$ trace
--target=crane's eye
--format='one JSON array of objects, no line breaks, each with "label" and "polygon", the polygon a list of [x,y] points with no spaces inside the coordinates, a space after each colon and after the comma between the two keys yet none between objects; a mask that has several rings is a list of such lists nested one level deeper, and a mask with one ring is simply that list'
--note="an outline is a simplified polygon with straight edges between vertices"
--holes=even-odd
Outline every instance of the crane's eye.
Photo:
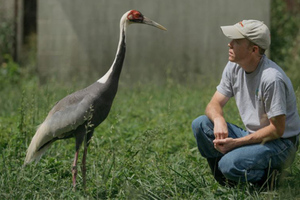
[{"label": "crane's eye", "polygon": [[134,22],[143,22],[144,17],[143,16],[139,11],[133,10],[128,14],[128,15],[127,17],[129,21]]},{"label": "crane's eye", "polygon": [[134,13],[134,18],[137,19],[141,17],[140,13]]}]

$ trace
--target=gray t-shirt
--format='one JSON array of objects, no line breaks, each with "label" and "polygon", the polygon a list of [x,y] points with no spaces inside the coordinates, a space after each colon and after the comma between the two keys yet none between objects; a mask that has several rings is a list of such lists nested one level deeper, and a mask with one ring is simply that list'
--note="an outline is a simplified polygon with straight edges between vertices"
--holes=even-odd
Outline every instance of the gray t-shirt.
[{"label": "gray t-shirt", "polygon": [[228,62],[223,72],[221,81],[217,88],[219,92],[228,97],[234,97],[242,120],[247,130],[251,133],[256,131],[270,124],[269,119],[279,115],[286,115],[285,131],[282,137],[285,138],[297,135],[300,131],[300,121],[297,109],[296,98],[291,81],[277,64],[270,60],[264,55],[261,60],[257,68],[254,72],[248,74],[237,64],[232,62]]}]

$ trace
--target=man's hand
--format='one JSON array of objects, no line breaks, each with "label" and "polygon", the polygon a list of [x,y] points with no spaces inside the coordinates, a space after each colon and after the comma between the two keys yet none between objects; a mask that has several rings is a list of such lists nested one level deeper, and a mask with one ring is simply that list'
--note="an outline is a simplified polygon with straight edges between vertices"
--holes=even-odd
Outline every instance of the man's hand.
[{"label": "man's hand", "polygon": [[[215,137],[214,144],[214,148],[216,149],[223,154],[227,153],[226,149],[223,148],[226,148],[224,141],[225,142],[226,138],[228,138],[228,129],[227,124],[224,118],[222,117],[218,118],[215,118],[214,123],[214,133]],[[224,142],[217,142],[219,141],[223,141]]]},{"label": "man's hand", "polygon": [[218,117],[220,118],[215,118],[214,121],[214,131],[215,139],[224,139],[228,137],[228,129],[227,124],[224,118],[222,117]]},{"label": "man's hand", "polygon": [[223,154],[225,154],[231,150],[237,147],[235,145],[235,140],[232,138],[226,138],[224,139],[216,139],[213,141],[215,149],[216,149]]}]

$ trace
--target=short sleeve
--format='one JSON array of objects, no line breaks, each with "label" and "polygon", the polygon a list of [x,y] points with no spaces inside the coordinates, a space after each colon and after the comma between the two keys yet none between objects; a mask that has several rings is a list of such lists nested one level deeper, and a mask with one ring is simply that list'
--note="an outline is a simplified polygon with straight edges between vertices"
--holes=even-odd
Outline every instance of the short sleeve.
[{"label": "short sleeve", "polygon": [[232,77],[232,65],[231,67],[230,62],[228,62],[222,74],[222,78],[219,85],[217,87],[217,91],[226,96],[227,97],[232,97],[233,95],[232,84],[231,79],[232,81],[231,75]]},{"label": "short sleeve", "polygon": [[286,115],[287,113],[286,108],[287,110],[286,99],[286,88],[284,82],[280,80],[276,80],[270,84],[267,88],[264,96],[264,100],[265,110],[267,114],[269,119],[276,116],[281,115]]}]

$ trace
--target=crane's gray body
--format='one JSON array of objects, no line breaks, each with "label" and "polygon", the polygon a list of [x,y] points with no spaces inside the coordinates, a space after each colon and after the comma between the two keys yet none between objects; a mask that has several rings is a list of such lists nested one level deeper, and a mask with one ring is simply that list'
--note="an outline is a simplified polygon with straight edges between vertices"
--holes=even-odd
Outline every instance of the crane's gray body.
[{"label": "crane's gray body", "polygon": [[[126,51],[125,36],[125,30],[121,30],[120,36],[120,40],[117,53],[114,61],[109,71],[99,80],[86,88],[73,93],[58,101],[50,111],[44,122],[41,124],[33,138],[27,152],[25,160],[25,164],[29,163],[34,160],[38,161],[46,150],[48,149],[53,142],[59,139],[63,139],[72,137],[76,137],[76,152],[83,141],[85,134],[87,137],[87,141],[89,141],[93,134],[94,129],[102,122],[105,120],[109,113],[115,96],[117,92],[119,79],[121,72]],[[88,122],[90,126],[86,126]]]}]

